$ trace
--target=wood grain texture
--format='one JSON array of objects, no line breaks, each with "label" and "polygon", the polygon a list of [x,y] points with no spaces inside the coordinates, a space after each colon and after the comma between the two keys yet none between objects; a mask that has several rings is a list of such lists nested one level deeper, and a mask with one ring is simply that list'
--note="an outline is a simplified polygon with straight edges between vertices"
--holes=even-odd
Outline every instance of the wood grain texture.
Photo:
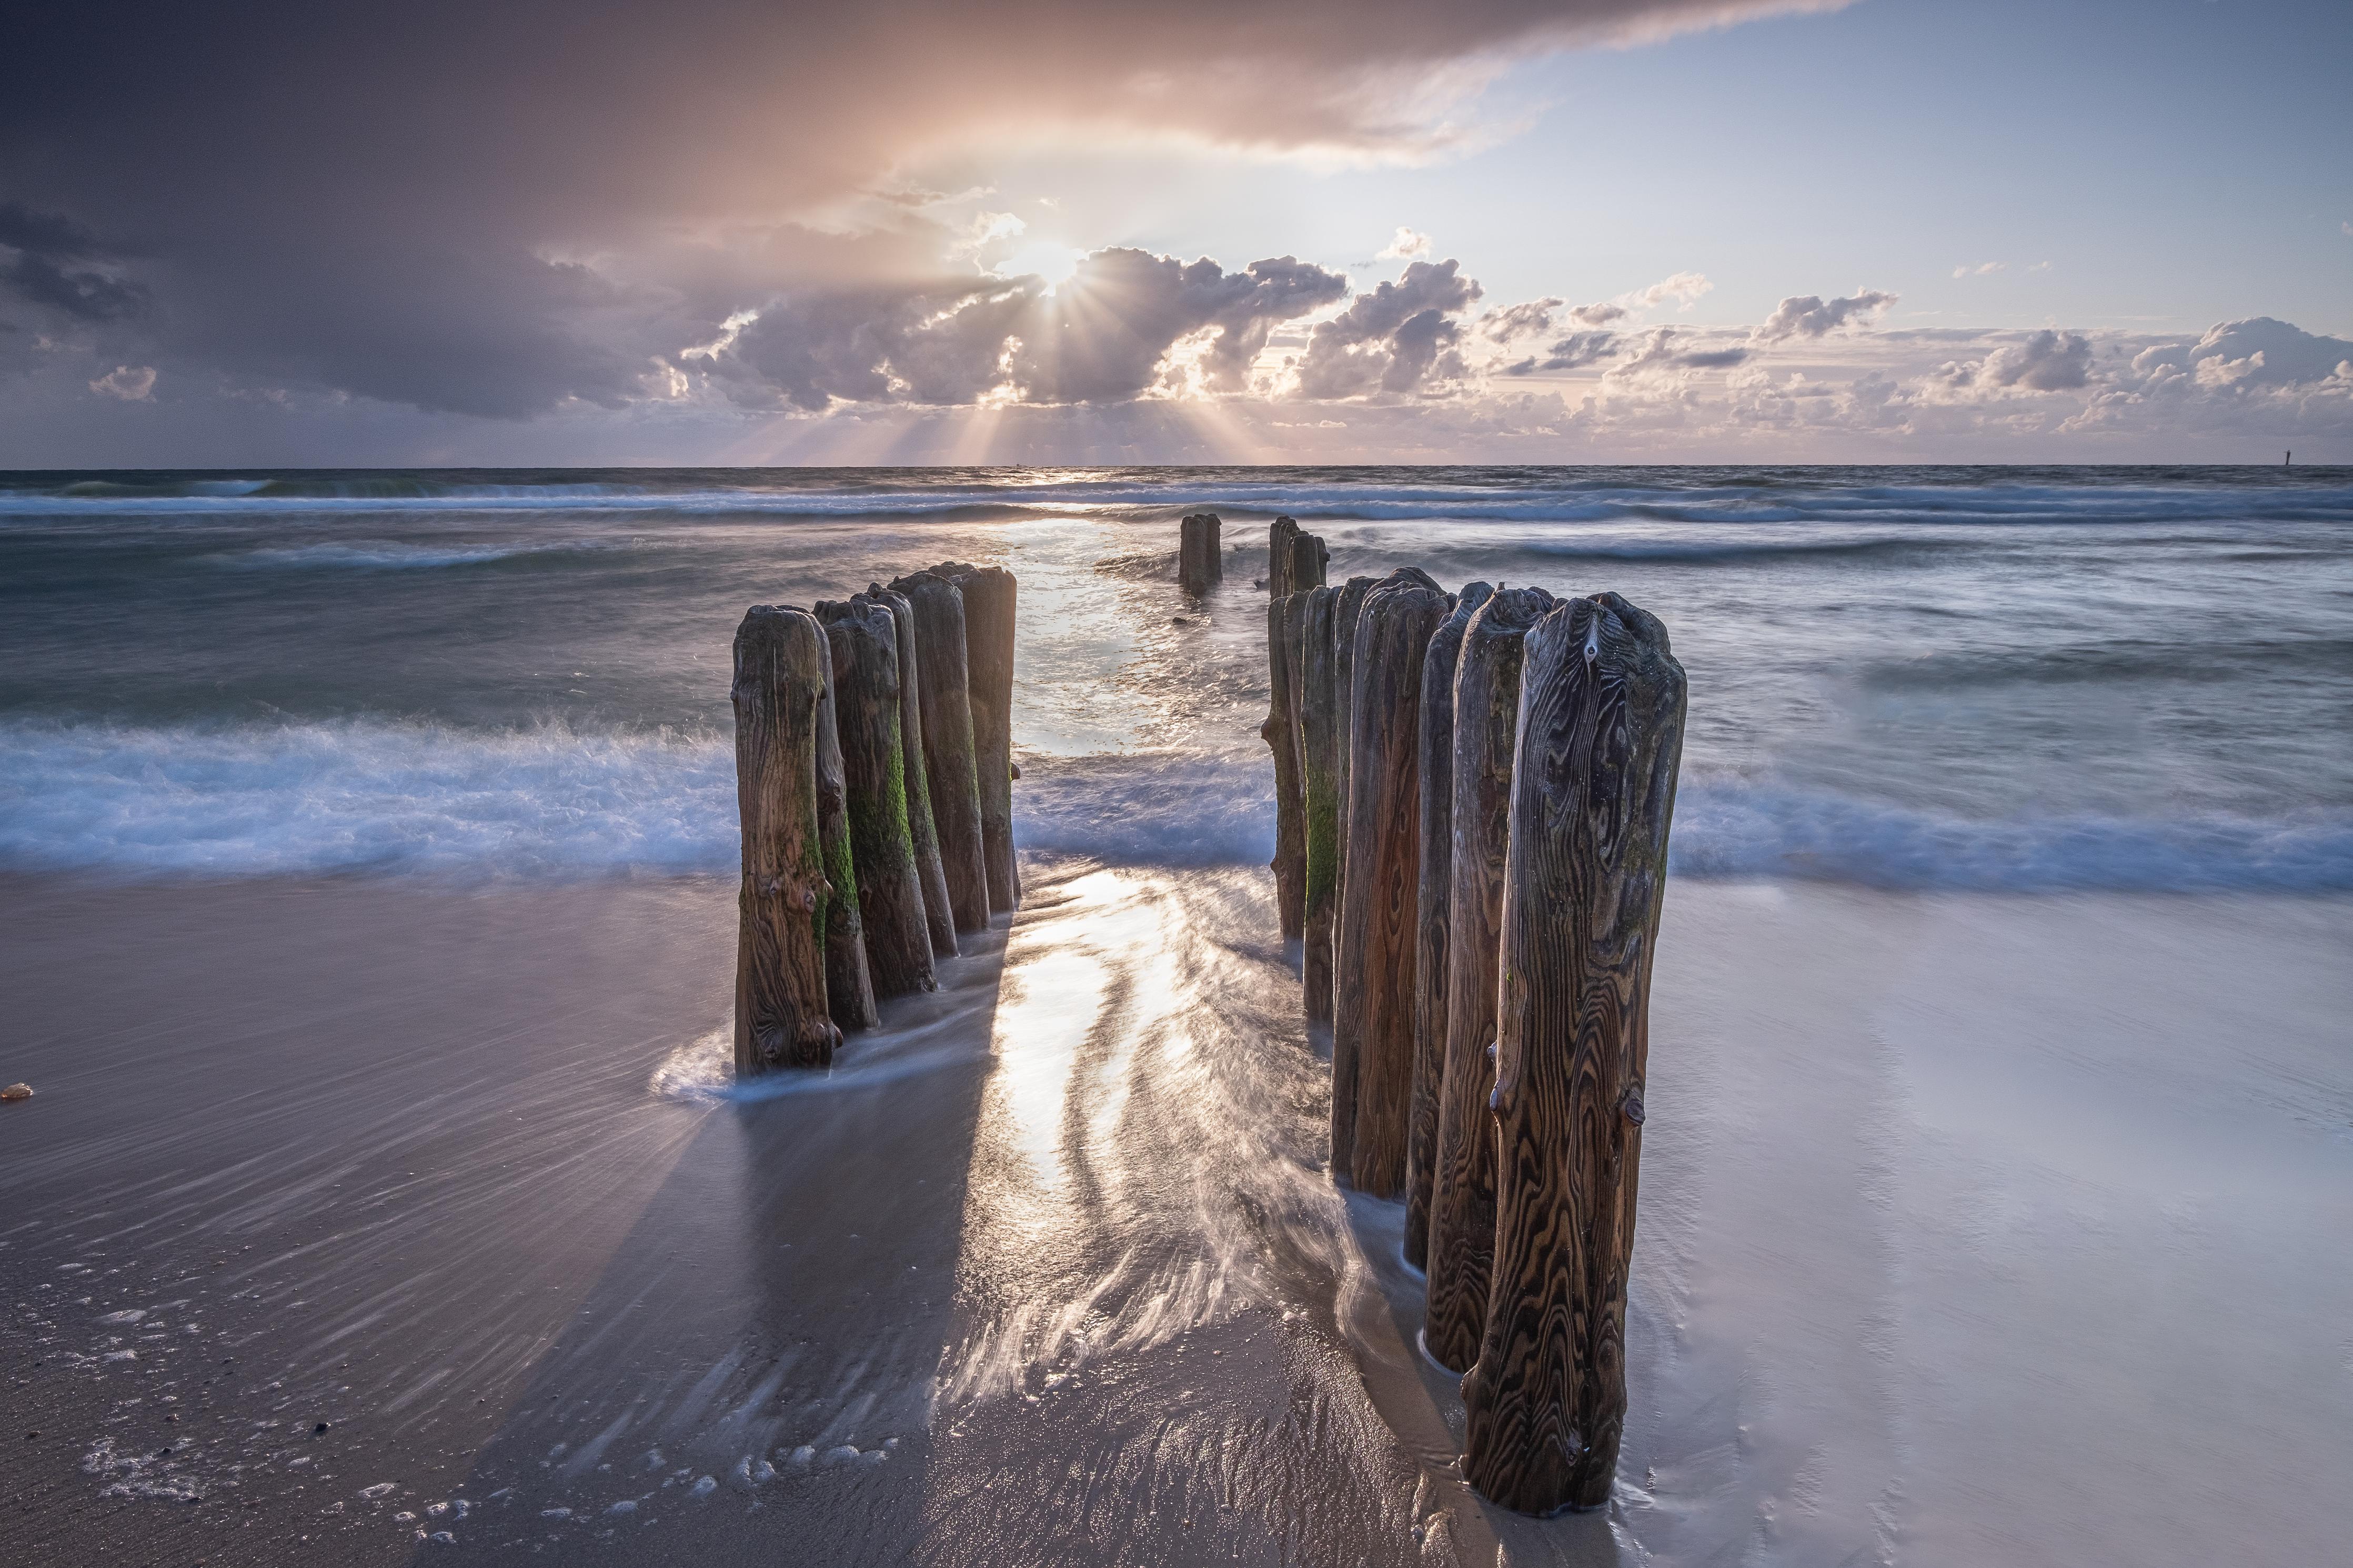
[{"label": "wood grain texture", "polygon": [[817,721],[816,772],[818,821],[829,891],[820,906],[828,1006],[833,1021],[845,1031],[871,1029],[879,1020],[863,937],[863,922],[849,825],[846,769],[839,738],[837,686],[829,637],[819,650],[824,686]]},{"label": "wood grain texture", "polygon": [[1271,522],[1269,533],[1269,571],[1266,584],[1271,598],[1281,600],[1295,591],[1292,580],[1292,548],[1300,532],[1296,520],[1285,515],[1279,515]]},{"label": "wood grain texture", "polygon": [[954,583],[928,571],[894,579],[889,586],[909,599],[915,616],[923,749],[935,829],[955,927],[959,933],[987,930],[989,921],[988,890],[983,855],[978,788],[974,759],[965,617],[962,594]]},{"label": "wood grain texture", "polygon": [[1305,870],[1303,922],[1303,987],[1305,1016],[1313,1022],[1329,1022],[1333,1016],[1333,970],[1335,899],[1339,859],[1335,654],[1332,620],[1340,593],[1333,587],[1318,586],[1300,596],[1300,719]]},{"label": "wood grain texture", "polygon": [[973,733],[975,771],[979,801],[981,842],[989,907],[993,912],[1007,912],[1018,906],[1018,868],[1012,838],[1010,713],[1016,649],[1018,580],[1006,569],[948,563],[930,570],[955,583],[964,601],[969,704]]},{"label": "wood grain texture", "polygon": [[1402,1249],[1407,1261],[1419,1268],[1427,1267],[1428,1229],[1447,1014],[1448,902],[1451,839],[1453,691],[1456,663],[1469,620],[1493,594],[1491,584],[1473,581],[1456,596],[1452,611],[1431,635],[1425,652],[1419,710],[1419,862],[1414,973],[1413,1048],[1406,1167],[1407,1210]]},{"label": "wood grain texture", "polygon": [[[1451,611],[1451,598],[1415,568],[1401,568],[1366,595],[1359,619],[1352,679],[1349,834],[1335,973],[1335,1096],[1352,1087],[1356,1108],[1349,1140],[1351,1181],[1359,1190],[1382,1198],[1402,1194],[1411,1097],[1419,822],[1419,753],[1420,682],[1429,638]],[[1344,1029],[1353,1037],[1351,1084],[1345,1085],[1337,1041]]]},{"label": "wood grain texture", "polygon": [[1182,591],[1198,597],[1223,580],[1223,565],[1220,520],[1213,511],[1185,516],[1180,524],[1179,580]]},{"label": "wood grain texture", "polygon": [[1624,1331],[1647,1059],[1647,1007],[1685,708],[1685,679],[1658,621],[1613,594],[1572,601],[1545,617],[1526,637],[1509,833],[1498,992],[1496,1236],[1490,1302],[1478,1361],[1461,1383],[1468,1419],[1464,1477],[1491,1501],[1528,1513],[1603,1506],[1610,1492],[1626,1410]]},{"label": "wood grain texture", "polygon": [[1335,844],[1333,919],[1333,1140],[1330,1167],[1336,1180],[1351,1179],[1356,1106],[1357,1053],[1362,1015],[1360,996],[1353,1007],[1343,998],[1342,933],[1345,924],[1354,674],[1356,637],[1364,600],[1377,580],[1356,576],[1339,587],[1332,618]]},{"label": "wood grain texture", "polygon": [[871,582],[864,595],[890,607],[897,634],[901,687],[902,737],[908,816],[924,909],[925,922],[934,959],[955,956],[960,950],[933,816],[922,735],[919,659],[913,608],[905,595]]},{"label": "wood grain texture", "polygon": [[1270,686],[1270,712],[1260,731],[1271,749],[1275,782],[1277,842],[1270,866],[1275,878],[1279,922],[1284,941],[1300,938],[1303,932],[1305,864],[1304,804],[1298,736],[1283,626],[1293,596],[1269,599],[1266,611],[1267,644]]},{"label": "wood grain texture", "polygon": [[1292,592],[1296,593],[1326,584],[1329,548],[1320,536],[1301,532],[1291,543],[1287,582]]},{"label": "wood grain texture", "polygon": [[895,623],[889,605],[861,595],[847,602],[819,602],[814,611],[827,631],[835,677],[836,719],[847,787],[847,814],[869,975],[877,998],[936,989],[936,983],[908,815],[901,720],[901,679]]},{"label": "wood grain texture", "polygon": [[1556,603],[1541,588],[1506,589],[1480,607],[1465,626],[1454,679],[1447,907],[1447,982],[1429,1227],[1424,1344],[1432,1360],[1459,1373],[1474,1364],[1484,1328],[1494,1239],[1494,1142],[1489,1100],[1494,1080],[1493,1058],[1510,802],[1524,637]]},{"label": "wood grain texture", "polygon": [[816,764],[817,725],[824,692],[824,633],[813,616],[793,606],[757,605],[748,610],[734,637],[732,685],[742,851],[734,1040],[736,1070],[744,1077],[783,1067],[828,1067],[841,1037],[828,1008],[821,910],[830,894],[818,816]]}]

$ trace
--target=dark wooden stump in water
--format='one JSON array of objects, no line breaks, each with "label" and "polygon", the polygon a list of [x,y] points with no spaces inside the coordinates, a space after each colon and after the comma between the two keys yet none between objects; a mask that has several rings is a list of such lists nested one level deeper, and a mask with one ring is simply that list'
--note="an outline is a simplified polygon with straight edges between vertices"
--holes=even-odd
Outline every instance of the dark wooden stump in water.
[{"label": "dark wooden stump in water", "polygon": [[1448,884],[1452,839],[1451,813],[1454,679],[1457,659],[1469,620],[1493,594],[1490,584],[1474,581],[1457,596],[1453,610],[1430,637],[1425,654],[1419,711],[1419,857],[1417,886],[1413,1052],[1406,1169],[1407,1211],[1402,1249],[1407,1261],[1419,1268],[1427,1267],[1429,1218],[1447,1012]]},{"label": "dark wooden stump in water", "polygon": [[1612,593],[1568,602],[1527,634],[1506,870],[1498,1004],[1496,1244],[1489,1308],[1478,1361],[1461,1383],[1468,1419],[1464,1477],[1491,1501],[1530,1514],[1604,1505],[1609,1494],[1623,1427],[1626,1286],[1633,1237],[1647,1043],[1647,1006],[1685,707],[1685,680],[1661,624]]},{"label": "dark wooden stump in water", "polygon": [[1303,837],[1303,983],[1304,1013],[1310,1021],[1329,1022],[1333,1016],[1333,943],[1339,857],[1335,657],[1333,618],[1339,590],[1320,585],[1298,596],[1303,605],[1299,619],[1298,681]]},{"label": "dark wooden stump in water", "polygon": [[923,746],[930,795],[946,888],[957,932],[986,931],[989,917],[988,889],[982,847],[980,800],[975,763],[963,596],[955,584],[928,571],[895,579],[889,586],[910,600],[915,617]]},{"label": "dark wooden stump in water", "polygon": [[819,602],[815,612],[827,631],[833,663],[837,725],[848,791],[848,821],[868,968],[875,995],[882,998],[937,988],[909,817],[901,716],[901,676],[896,625],[888,605],[863,595],[847,602]]},{"label": "dark wooden stump in water", "polygon": [[980,829],[989,908],[996,912],[1008,911],[1018,905],[1018,875],[1012,840],[1011,803],[1010,709],[1015,653],[1018,584],[1013,574],[1000,567],[976,568],[950,563],[931,570],[955,582],[964,597],[970,706],[976,773],[980,806]]},{"label": "dark wooden stump in water", "polygon": [[1285,634],[1285,619],[1293,615],[1293,595],[1269,599],[1266,615],[1271,710],[1260,731],[1272,753],[1277,810],[1275,851],[1270,865],[1275,878],[1280,927],[1285,942],[1301,937],[1303,931],[1306,858],[1303,790],[1298,731]]},{"label": "dark wooden stump in water", "polygon": [[1376,584],[1376,579],[1356,576],[1339,587],[1333,601],[1331,633],[1333,658],[1333,739],[1335,847],[1332,900],[1333,1000],[1333,1132],[1332,1170],[1336,1179],[1349,1179],[1353,1159],[1358,1036],[1362,1009],[1346,1006],[1340,996],[1343,931],[1345,922],[1353,715],[1353,685],[1356,636],[1365,597]]},{"label": "dark wooden stump in water", "polygon": [[732,686],[742,847],[734,1046],[736,1071],[744,1077],[781,1067],[828,1067],[841,1037],[828,1006],[821,912],[831,891],[826,874],[817,795],[817,731],[824,692],[825,635],[813,616],[796,607],[760,605],[750,608],[734,637]]},{"label": "dark wooden stump in water", "polygon": [[1403,567],[1366,595],[1357,628],[1352,679],[1348,833],[1335,967],[1334,1096],[1353,1092],[1356,1116],[1345,1129],[1335,1108],[1335,1151],[1345,1131],[1351,1181],[1360,1191],[1383,1198],[1399,1195],[1404,1184],[1413,1061],[1414,969],[1419,868],[1419,711],[1421,677],[1429,638],[1451,610],[1449,597],[1418,570]]},{"label": "dark wooden stump in water", "polygon": [[1216,513],[1202,513],[1185,516],[1180,524],[1179,582],[1184,592],[1196,597],[1205,594],[1209,587],[1222,581],[1221,522]]},{"label": "dark wooden stump in water", "polygon": [[1269,571],[1266,584],[1271,598],[1282,599],[1296,590],[1292,581],[1293,545],[1301,535],[1295,520],[1284,514],[1275,518],[1270,527]]},{"label": "dark wooden stump in water", "polygon": [[849,827],[846,771],[839,734],[837,686],[829,642],[819,652],[824,685],[817,727],[816,772],[819,826],[830,892],[821,904],[828,1008],[835,1023],[845,1031],[870,1029],[879,1021],[866,954],[855,858]]},{"label": "dark wooden stump in water", "polygon": [[1325,584],[1329,552],[1328,547],[1321,537],[1302,532],[1292,541],[1286,581],[1293,593]]},{"label": "dark wooden stump in water", "polygon": [[901,721],[908,818],[932,952],[935,959],[958,955],[955,924],[934,820],[923,741],[918,644],[913,608],[905,595],[873,583],[863,596],[887,605],[893,618],[901,675]]},{"label": "dark wooden stump in water", "polygon": [[1552,595],[1539,588],[1503,589],[1473,616],[1464,631],[1454,682],[1451,804],[1451,843],[1447,888],[1447,987],[1429,1226],[1424,1344],[1430,1358],[1452,1371],[1466,1372],[1476,1361],[1485,1321],[1495,1229],[1493,1123],[1488,1100],[1495,1079],[1493,1058],[1506,850],[1524,638],[1528,629],[1556,606]]}]

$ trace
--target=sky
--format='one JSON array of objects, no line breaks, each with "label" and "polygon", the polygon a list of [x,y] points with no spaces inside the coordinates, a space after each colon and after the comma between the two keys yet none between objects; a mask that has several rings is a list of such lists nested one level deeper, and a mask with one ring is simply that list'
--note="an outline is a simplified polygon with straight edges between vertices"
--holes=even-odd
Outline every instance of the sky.
[{"label": "sky", "polygon": [[2292,0],[1341,0],[840,5],[711,0],[138,5],[47,6],[0,52],[0,468],[1020,462],[2253,462],[2353,460],[2353,6]]}]

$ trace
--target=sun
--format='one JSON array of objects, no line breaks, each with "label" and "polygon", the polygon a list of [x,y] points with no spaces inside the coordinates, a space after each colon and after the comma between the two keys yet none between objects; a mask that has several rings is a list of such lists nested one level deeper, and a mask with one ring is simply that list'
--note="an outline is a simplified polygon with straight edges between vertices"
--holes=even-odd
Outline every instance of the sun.
[{"label": "sun", "polygon": [[1037,276],[1042,279],[1050,294],[1073,277],[1086,252],[1058,241],[1036,238],[1026,243],[995,265],[993,270],[1000,277]]}]

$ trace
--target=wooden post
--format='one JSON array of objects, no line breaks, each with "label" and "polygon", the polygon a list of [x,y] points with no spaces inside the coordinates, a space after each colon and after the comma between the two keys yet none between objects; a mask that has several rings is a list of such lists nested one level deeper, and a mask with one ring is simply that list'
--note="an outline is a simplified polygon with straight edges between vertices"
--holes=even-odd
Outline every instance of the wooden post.
[{"label": "wooden post", "polygon": [[1293,540],[1286,580],[1293,593],[1325,584],[1330,550],[1320,536],[1302,532]]},{"label": "wooden post", "polygon": [[1206,593],[1209,587],[1222,581],[1221,522],[1216,513],[1208,512],[1185,516],[1180,525],[1179,581],[1184,592],[1197,597]]},{"label": "wooden post", "polygon": [[923,748],[935,828],[955,927],[959,933],[987,930],[989,916],[969,692],[965,615],[962,595],[954,583],[928,571],[895,579],[890,588],[907,596],[915,615]]},{"label": "wooden post", "polygon": [[1018,872],[1012,841],[1011,804],[1010,708],[1014,671],[1018,581],[1004,568],[944,565],[931,570],[956,583],[964,599],[975,768],[980,805],[980,832],[989,908],[996,912],[1010,911],[1019,903]]},{"label": "wooden post", "polygon": [[1349,790],[1355,640],[1365,596],[1374,586],[1377,580],[1359,576],[1342,584],[1335,600],[1331,630],[1334,651],[1334,744],[1338,854],[1335,862],[1335,944],[1338,900],[1345,892],[1348,833]]},{"label": "wooden post", "polygon": [[1494,592],[1488,584],[1474,581],[1457,596],[1453,610],[1430,637],[1424,658],[1419,713],[1419,862],[1416,903],[1415,989],[1412,1025],[1413,1051],[1406,1169],[1407,1211],[1402,1250],[1408,1263],[1427,1268],[1429,1219],[1447,1013],[1448,894],[1452,831],[1453,688],[1457,659],[1469,620]]},{"label": "wooden post", "polygon": [[[1419,708],[1421,675],[1429,638],[1451,610],[1449,598],[1415,568],[1401,568],[1366,595],[1356,632],[1352,679],[1347,847],[1340,906],[1334,1038],[1335,1157],[1346,1146],[1352,1182],[1359,1190],[1382,1198],[1400,1195],[1404,1183],[1413,1059],[1414,967],[1419,866]],[[1353,1124],[1337,1109],[1344,1096],[1355,1100]]]},{"label": "wooden post", "polygon": [[864,596],[887,605],[893,618],[901,675],[901,721],[908,817],[932,952],[935,959],[958,955],[955,928],[933,814],[923,742],[917,637],[913,605],[906,596],[871,582]]},{"label": "wooden post", "polygon": [[934,990],[936,984],[908,813],[901,711],[901,676],[895,621],[888,605],[861,595],[846,603],[819,602],[815,613],[827,630],[835,676],[836,718],[848,791],[847,815],[868,969],[876,997]]},{"label": "wooden post", "polygon": [[1340,590],[1320,585],[1303,595],[1303,609],[1300,618],[1300,714],[1304,873],[1303,900],[1303,983],[1304,1013],[1311,1022],[1330,1022],[1333,1016],[1333,942],[1339,854],[1336,761],[1335,659],[1333,618]]},{"label": "wooden post", "polygon": [[1506,588],[1474,614],[1464,631],[1454,680],[1452,753],[1445,764],[1451,779],[1451,837],[1447,891],[1447,985],[1428,1237],[1424,1348],[1435,1362],[1460,1373],[1475,1363],[1484,1326],[1495,1231],[1493,1125],[1488,1101],[1494,1081],[1493,1057],[1505,859],[1524,637],[1556,601],[1541,588]]},{"label": "wooden post", "polygon": [[1271,598],[1282,599],[1297,590],[1292,580],[1293,546],[1300,532],[1296,521],[1286,515],[1275,517],[1270,527],[1269,567],[1267,584]]},{"label": "wooden post", "polygon": [[1463,1474],[1490,1500],[1526,1513],[1603,1506],[1610,1491],[1623,1427],[1625,1291],[1634,1229],[1647,1042],[1647,1007],[1685,708],[1686,682],[1659,621],[1611,593],[1556,608],[1527,634],[1509,827],[1498,992],[1496,1255],[1480,1359],[1461,1383],[1469,1426]]},{"label": "wooden post", "polygon": [[828,1007],[834,1022],[845,1031],[871,1028],[879,1021],[863,940],[863,923],[849,826],[846,769],[839,735],[839,701],[829,637],[819,653],[824,686],[818,721],[815,760],[819,827],[830,891],[821,905]]},{"label": "wooden post", "polygon": [[1271,867],[1275,878],[1280,931],[1285,942],[1302,937],[1303,930],[1305,887],[1304,805],[1298,732],[1284,629],[1294,595],[1269,599],[1266,613],[1271,712],[1259,731],[1272,752],[1276,794],[1276,845]]},{"label": "wooden post", "polygon": [[796,607],[758,605],[748,610],[734,637],[732,687],[742,843],[734,1046],[738,1076],[751,1076],[777,1067],[828,1067],[841,1036],[828,1009],[822,915],[829,892],[818,815],[816,755],[826,638],[814,617]]}]

